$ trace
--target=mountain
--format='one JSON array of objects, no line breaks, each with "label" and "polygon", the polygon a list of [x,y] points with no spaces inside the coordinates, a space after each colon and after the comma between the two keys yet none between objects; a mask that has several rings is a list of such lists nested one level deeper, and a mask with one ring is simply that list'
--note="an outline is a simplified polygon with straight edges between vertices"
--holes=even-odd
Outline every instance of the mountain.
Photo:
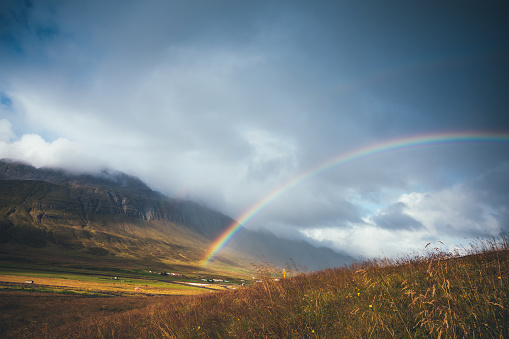
[{"label": "mountain", "polygon": [[[0,258],[10,258],[16,260],[66,260],[115,262],[124,261],[149,263],[154,266],[196,266],[202,258],[212,241],[220,235],[233,221],[230,217],[191,201],[172,199],[152,190],[138,178],[123,173],[106,170],[95,174],[74,174],[60,169],[40,168],[5,159],[0,161]],[[317,248],[306,243],[280,239],[267,232],[258,232],[242,229],[224,250],[215,259],[216,265],[244,266],[253,261],[268,261],[281,265],[294,260],[297,264],[312,269],[322,266],[338,266],[352,261],[350,257],[325,248]]]},{"label": "mountain", "polygon": [[352,263],[355,259],[345,253],[338,253],[329,248],[323,247],[316,247],[302,240],[292,240],[280,238],[267,230],[250,231],[252,230],[241,229],[229,243],[226,248],[246,254],[261,261],[267,261],[278,266],[297,266],[292,268],[300,271],[319,270],[327,268],[341,266]]},{"label": "mountain", "polygon": [[74,174],[63,169],[45,168],[38,168],[19,162],[8,159],[0,159],[0,180],[37,180],[60,184],[71,184],[83,186],[101,186],[118,188],[123,187],[141,191],[152,191],[147,185],[137,178],[121,172],[111,171],[106,169],[96,174]]}]

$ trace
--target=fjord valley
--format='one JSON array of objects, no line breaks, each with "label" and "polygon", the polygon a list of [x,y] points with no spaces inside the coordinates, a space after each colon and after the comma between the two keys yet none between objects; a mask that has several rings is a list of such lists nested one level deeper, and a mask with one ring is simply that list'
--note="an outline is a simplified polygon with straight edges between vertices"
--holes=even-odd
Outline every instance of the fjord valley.
[{"label": "fjord valley", "polygon": [[[152,190],[138,179],[119,172],[107,171],[96,174],[74,174],[57,169],[39,168],[3,159],[0,163],[0,335],[7,338],[54,337],[85,338],[139,338],[314,337],[390,338],[397,337],[508,337],[508,312],[509,240],[505,232],[497,239],[476,242],[461,252],[452,253],[441,250],[439,242],[430,244],[418,254],[399,258],[356,261],[346,255],[294,241],[280,239],[269,233],[242,229],[229,245],[206,268],[202,264],[204,254],[211,243],[234,221],[227,216],[192,201],[171,199]],[[324,269],[307,272],[301,262],[308,263],[314,269],[320,261],[329,263]],[[299,251],[306,253],[307,261],[293,260],[299,257]]]},{"label": "fjord valley", "polygon": [[450,0],[280,1],[193,0],[119,1],[0,0],[0,338],[508,338],[509,137],[509,1]]}]

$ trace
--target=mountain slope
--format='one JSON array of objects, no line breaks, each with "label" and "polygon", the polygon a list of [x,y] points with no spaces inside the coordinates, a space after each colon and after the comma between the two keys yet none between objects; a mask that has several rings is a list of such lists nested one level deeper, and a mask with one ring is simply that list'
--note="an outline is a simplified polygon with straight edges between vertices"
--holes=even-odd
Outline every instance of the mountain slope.
[{"label": "mountain slope", "polygon": [[293,269],[301,271],[318,270],[333,267],[337,267],[352,263],[354,259],[345,253],[338,253],[326,247],[316,247],[304,241],[283,239],[266,230],[253,231],[244,229],[241,229],[229,243],[226,248],[246,254],[261,261],[267,261],[275,265],[285,267],[296,265]]},{"label": "mountain slope", "polygon": [[[45,168],[37,169],[28,165],[5,160],[0,163],[0,251],[12,255],[13,251],[19,254],[28,248],[36,249],[40,253],[57,249],[76,256],[106,260],[130,259],[147,261],[164,265],[197,265],[213,240],[219,236],[234,220],[229,217],[191,201],[171,199],[152,190],[137,178],[118,172],[104,171],[95,175],[76,175],[65,171]],[[311,269],[329,266],[340,266],[351,261],[350,257],[336,253],[329,249],[317,248],[306,243],[279,239],[270,233],[243,229],[215,259],[215,265],[243,266],[254,261],[270,261],[280,266],[291,261]]]},{"label": "mountain slope", "polygon": [[108,190],[97,187],[73,187],[69,185],[55,184],[36,180],[27,181],[11,180],[0,182],[0,242],[4,244],[15,244],[36,248],[55,247],[73,250],[78,253],[150,259],[183,263],[192,263],[200,260],[201,254],[197,249],[207,246],[208,240],[189,229],[172,221],[172,219],[184,219],[169,203],[165,204],[161,201],[145,197],[135,196],[113,190]]},{"label": "mountain slope", "polygon": [[[162,267],[169,264],[197,266],[212,238],[231,222],[227,217],[191,202],[173,200],[153,191],[136,178],[121,173],[103,172],[96,175],[75,175],[61,170],[43,169],[9,161],[0,161],[0,201],[0,253],[7,257],[36,259],[42,256],[52,260],[53,256],[86,260],[117,261],[121,259],[149,262]],[[193,213],[201,208],[202,214],[214,222],[209,223],[210,229],[206,228],[207,224],[199,223]],[[242,260],[228,260],[232,265],[243,266],[242,256],[235,255]]]}]

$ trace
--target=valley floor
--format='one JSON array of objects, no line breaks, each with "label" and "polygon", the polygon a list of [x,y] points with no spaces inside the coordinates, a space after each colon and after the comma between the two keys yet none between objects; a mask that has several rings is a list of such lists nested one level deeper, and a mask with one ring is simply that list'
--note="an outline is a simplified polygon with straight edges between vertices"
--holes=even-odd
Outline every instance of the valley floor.
[{"label": "valley floor", "polygon": [[347,267],[333,268],[311,273],[286,272],[288,278],[282,279],[280,270],[269,265],[257,267],[257,283],[242,288],[182,296],[139,296],[105,297],[7,290],[0,291],[0,338],[165,338],[430,338],[509,338],[509,237],[505,234],[502,239],[477,243],[460,254],[444,252],[432,245],[419,254],[393,259],[370,260]]}]

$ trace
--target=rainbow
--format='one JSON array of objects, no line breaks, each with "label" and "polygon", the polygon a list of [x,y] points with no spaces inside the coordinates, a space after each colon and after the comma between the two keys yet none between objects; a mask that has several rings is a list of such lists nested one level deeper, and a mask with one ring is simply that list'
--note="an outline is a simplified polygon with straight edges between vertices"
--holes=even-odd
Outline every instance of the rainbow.
[{"label": "rainbow", "polygon": [[[335,97],[339,94],[345,94],[355,92],[362,88],[363,86],[375,83],[382,83],[386,85],[391,79],[398,78],[410,75],[415,72],[419,72],[446,67],[451,64],[464,62],[476,57],[482,56],[482,51],[478,51],[474,53],[451,55],[447,57],[431,57],[412,60],[402,64],[398,64],[388,67],[358,75],[358,76],[344,79],[324,90],[310,96],[303,96],[296,106],[305,106],[317,102],[321,102],[331,97]],[[171,195],[177,199],[184,199],[188,198],[188,194],[192,193],[192,189],[195,177],[202,175],[208,170],[206,168],[200,167],[199,169],[187,174],[186,178],[181,178],[179,185]]]},{"label": "rainbow", "polygon": [[203,267],[207,266],[235,235],[241,229],[242,225],[247,223],[256,215],[268,205],[282,195],[303,182],[334,167],[375,155],[392,152],[399,150],[410,148],[462,143],[509,143],[509,133],[479,132],[447,132],[442,133],[412,136],[403,138],[389,140],[354,149],[348,152],[342,153],[317,166],[311,168],[299,174],[272,191],[249,208],[232,223],[212,244],[207,251],[201,263]]}]

